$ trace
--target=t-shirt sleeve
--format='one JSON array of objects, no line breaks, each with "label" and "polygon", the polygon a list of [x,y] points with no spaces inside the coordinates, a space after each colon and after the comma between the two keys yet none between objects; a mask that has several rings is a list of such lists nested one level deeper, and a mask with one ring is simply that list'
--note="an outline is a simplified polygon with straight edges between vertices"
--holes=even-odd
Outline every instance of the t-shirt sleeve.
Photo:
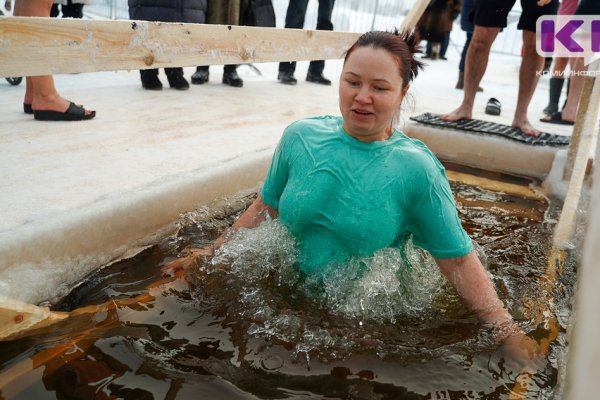
[{"label": "t-shirt sleeve", "polygon": [[472,252],[472,242],[468,235],[462,227],[458,214],[451,188],[441,165],[435,162],[423,170],[424,176],[414,196],[413,206],[410,215],[410,230],[413,235],[413,242],[428,251],[436,258],[450,258],[462,256]]},{"label": "t-shirt sleeve", "polygon": [[261,195],[264,203],[278,210],[279,200],[284,190],[288,180],[290,147],[293,133],[290,126],[284,132],[272,158],[271,164],[261,191]]}]

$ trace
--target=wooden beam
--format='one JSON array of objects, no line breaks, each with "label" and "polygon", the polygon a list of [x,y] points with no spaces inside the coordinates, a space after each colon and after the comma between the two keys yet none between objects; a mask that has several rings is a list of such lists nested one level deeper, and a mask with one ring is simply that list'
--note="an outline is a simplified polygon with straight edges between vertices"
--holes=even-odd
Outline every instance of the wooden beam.
[{"label": "wooden beam", "polygon": [[0,17],[0,77],[46,75],[50,74],[122,70],[219,64],[233,64],[341,58],[358,37],[359,33],[217,25],[119,20],[62,19],[31,17]]}]

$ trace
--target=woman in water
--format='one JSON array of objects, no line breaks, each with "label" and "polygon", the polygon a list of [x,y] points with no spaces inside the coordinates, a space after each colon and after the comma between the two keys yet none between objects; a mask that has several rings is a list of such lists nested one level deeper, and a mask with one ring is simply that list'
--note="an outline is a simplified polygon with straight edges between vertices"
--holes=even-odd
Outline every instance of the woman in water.
[{"label": "woman in water", "polygon": [[464,301],[485,322],[497,329],[497,340],[503,343],[513,357],[522,360],[534,360],[538,346],[522,332],[500,300],[466,233],[461,226],[452,193],[442,165],[423,143],[408,137],[393,127],[410,84],[423,65],[413,57],[418,48],[412,35],[386,32],[369,32],[362,35],[346,54],[339,84],[339,104],[341,115],[310,118],[295,122],[286,129],[276,150],[263,187],[258,197],[233,225],[232,230],[256,227],[267,218],[278,218],[294,236],[299,247],[299,268],[305,275],[318,274],[331,263],[340,264],[355,256],[366,257],[383,248],[400,247],[409,239],[430,253],[443,273],[456,289]]}]

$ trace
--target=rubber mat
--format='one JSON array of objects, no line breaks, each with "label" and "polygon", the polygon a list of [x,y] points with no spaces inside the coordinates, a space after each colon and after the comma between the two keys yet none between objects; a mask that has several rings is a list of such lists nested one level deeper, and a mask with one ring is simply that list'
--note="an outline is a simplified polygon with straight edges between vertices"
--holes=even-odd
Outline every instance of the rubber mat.
[{"label": "rubber mat", "polygon": [[441,120],[437,114],[425,113],[420,115],[410,117],[411,120],[425,124],[440,127],[466,131],[484,135],[494,135],[521,142],[526,144],[538,146],[552,146],[557,147],[568,146],[570,142],[570,137],[542,132],[538,137],[525,135],[520,129],[505,125],[492,122],[474,119],[451,122]]}]

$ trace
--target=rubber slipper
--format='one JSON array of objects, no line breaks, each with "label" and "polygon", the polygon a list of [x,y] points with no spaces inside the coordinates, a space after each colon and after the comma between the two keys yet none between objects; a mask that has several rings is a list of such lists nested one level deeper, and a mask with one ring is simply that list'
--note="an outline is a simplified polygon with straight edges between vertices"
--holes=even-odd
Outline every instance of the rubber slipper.
[{"label": "rubber slipper", "polygon": [[23,110],[25,114],[33,114],[32,104],[24,103],[23,104]]},{"label": "rubber slipper", "polygon": [[68,108],[65,112],[54,111],[48,110],[33,110],[34,117],[36,120],[47,121],[75,121],[88,120],[94,118],[96,113],[92,111],[88,114],[86,114],[86,110],[84,108],[77,105],[71,102]]},{"label": "rubber slipper", "polygon": [[499,100],[495,98],[491,97],[488,101],[486,105],[485,112],[487,114],[497,116],[501,114],[501,104]]},{"label": "rubber slipper", "polygon": [[570,126],[574,125],[574,121],[564,120],[562,117],[562,112],[558,111],[544,117],[540,119],[540,122],[563,125],[570,125]]}]

